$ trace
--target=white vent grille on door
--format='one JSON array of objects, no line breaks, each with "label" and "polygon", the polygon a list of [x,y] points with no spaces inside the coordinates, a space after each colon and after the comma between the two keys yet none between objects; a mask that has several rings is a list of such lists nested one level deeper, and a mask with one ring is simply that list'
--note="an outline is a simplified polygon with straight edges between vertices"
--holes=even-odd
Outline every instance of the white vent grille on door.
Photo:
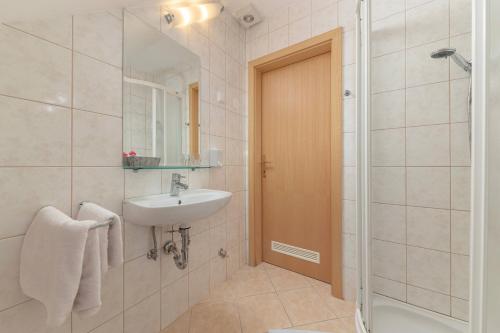
[{"label": "white vent grille on door", "polygon": [[276,252],[294,257],[300,259],[311,262],[319,264],[320,262],[320,253],[290,245],[274,241],[271,241],[271,249]]}]

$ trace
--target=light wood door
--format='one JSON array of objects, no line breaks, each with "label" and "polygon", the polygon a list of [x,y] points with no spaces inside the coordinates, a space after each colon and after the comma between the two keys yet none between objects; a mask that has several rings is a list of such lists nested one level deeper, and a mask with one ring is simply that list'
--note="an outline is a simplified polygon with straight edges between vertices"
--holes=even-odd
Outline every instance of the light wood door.
[{"label": "light wood door", "polygon": [[[262,245],[263,260],[269,263],[330,283],[331,279],[331,163],[331,134],[331,53],[329,52],[267,72],[262,74],[262,202]],[[313,263],[271,250],[271,241],[275,241],[320,253],[320,264]]]}]

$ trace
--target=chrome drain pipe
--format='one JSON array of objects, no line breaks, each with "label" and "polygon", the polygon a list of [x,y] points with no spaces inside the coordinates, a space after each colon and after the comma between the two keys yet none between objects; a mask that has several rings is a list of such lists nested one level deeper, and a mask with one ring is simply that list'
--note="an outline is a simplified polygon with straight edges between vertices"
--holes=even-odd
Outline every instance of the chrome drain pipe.
[{"label": "chrome drain pipe", "polygon": [[189,256],[189,248],[190,240],[189,231],[190,227],[185,225],[181,225],[178,230],[171,232],[179,232],[181,236],[181,249],[180,254],[175,242],[172,240],[167,241],[163,247],[164,253],[168,255],[173,254],[173,258],[176,265],[178,269],[184,270],[188,266]]}]

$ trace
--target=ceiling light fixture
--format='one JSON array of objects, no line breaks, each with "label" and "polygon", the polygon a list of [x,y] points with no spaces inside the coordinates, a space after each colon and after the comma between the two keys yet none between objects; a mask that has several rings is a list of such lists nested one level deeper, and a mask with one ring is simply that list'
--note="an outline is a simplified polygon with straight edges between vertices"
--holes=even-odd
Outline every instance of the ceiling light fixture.
[{"label": "ceiling light fixture", "polygon": [[170,27],[181,27],[186,26],[193,23],[198,23],[214,18],[219,15],[223,12],[224,8],[220,3],[211,2],[209,3],[196,4],[188,5],[184,5],[172,7],[167,8],[163,14],[165,19],[167,23]]}]

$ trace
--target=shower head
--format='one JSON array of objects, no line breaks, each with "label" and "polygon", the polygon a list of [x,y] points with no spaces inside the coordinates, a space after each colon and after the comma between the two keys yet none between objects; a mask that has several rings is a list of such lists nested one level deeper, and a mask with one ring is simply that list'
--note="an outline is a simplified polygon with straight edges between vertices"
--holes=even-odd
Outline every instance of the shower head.
[{"label": "shower head", "polygon": [[456,49],[452,48],[444,48],[435,51],[431,53],[431,58],[436,59],[446,58],[451,57],[457,65],[467,72],[470,73],[472,70],[472,62],[468,61],[461,55],[456,52]]},{"label": "shower head", "polygon": [[444,58],[446,58],[455,54],[456,53],[456,49],[450,48],[442,48],[444,49],[440,49],[431,53],[431,57],[435,59]]}]

